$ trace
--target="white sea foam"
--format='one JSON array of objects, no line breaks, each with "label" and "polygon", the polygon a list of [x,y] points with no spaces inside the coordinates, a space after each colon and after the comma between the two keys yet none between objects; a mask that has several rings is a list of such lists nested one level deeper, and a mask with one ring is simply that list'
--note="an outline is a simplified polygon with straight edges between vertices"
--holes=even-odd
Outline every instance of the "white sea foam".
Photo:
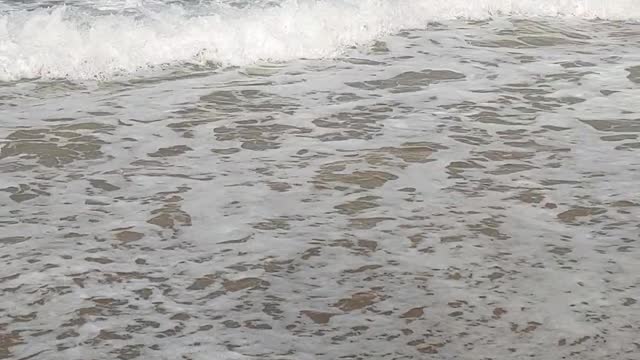
[{"label": "white sea foam", "polygon": [[173,64],[214,62],[224,65],[244,65],[257,61],[286,61],[299,58],[323,58],[337,56],[347,47],[369,42],[381,36],[406,28],[423,28],[430,21],[460,18],[475,19],[509,15],[526,17],[559,16],[621,20],[640,20],[640,2],[632,0],[472,0],[439,1],[435,0],[351,0],[345,1],[325,0],[321,1],[285,1],[276,7],[252,6],[239,9],[217,4],[195,9],[189,6],[167,6],[136,4],[135,12],[128,11],[117,14],[103,15],[73,7],[57,7],[27,11],[4,12],[0,19],[0,81],[24,78],[100,78]]},{"label": "white sea foam", "polygon": [[[79,360],[136,356],[140,359],[255,360],[262,358],[297,360],[424,358],[467,360],[525,358],[598,360],[631,358],[636,351],[640,317],[636,316],[640,247],[637,240],[640,206],[636,191],[640,171],[638,113],[639,25],[559,19],[536,22],[501,19],[473,24],[460,21],[383,37],[389,51],[350,52],[340,61],[304,61],[188,76],[155,77],[153,81],[73,84],[58,81],[0,84],[0,257],[2,261],[0,307],[8,357],[16,359]],[[117,40],[106,39],[134,61],[121,33]],[[330,318],[325,325],[309,317],[311,311]],[[152,15],[140,27],[149,34]],[[167,34],[181,34],[171,27],[160,28]],[[65,16],[83,21],[69,8]],[[346,302],[362,309],[341,310]],[[186,8],[155,12],[176,14]],[[248,288],[227,290],[234,283]],[[126,26],[115,18],[114,29]]]}]

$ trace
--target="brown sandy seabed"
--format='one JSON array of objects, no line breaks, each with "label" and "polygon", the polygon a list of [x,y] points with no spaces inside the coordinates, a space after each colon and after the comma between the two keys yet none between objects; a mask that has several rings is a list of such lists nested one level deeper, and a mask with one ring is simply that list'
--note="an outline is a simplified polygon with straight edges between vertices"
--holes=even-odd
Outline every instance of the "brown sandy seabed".
[{"label": "brown sandy seabed", "polygon": [[640,29],[638,25],[597,22],[566,28],[552,22],[514,21],[436,25],[427,31],[408,31],[373,44],[369,51],[333,61],[314,61],[157,78],[106,83],[36,82],[4,84],[1,88],[0,213],[0,359],[640,359],[640,255],[638,239],[640,219]]}]

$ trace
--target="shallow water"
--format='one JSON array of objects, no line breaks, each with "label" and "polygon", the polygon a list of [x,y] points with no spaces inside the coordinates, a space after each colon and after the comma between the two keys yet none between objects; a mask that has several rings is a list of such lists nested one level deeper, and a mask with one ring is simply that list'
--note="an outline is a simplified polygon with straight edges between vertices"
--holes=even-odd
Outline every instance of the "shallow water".
[{"label": "shallow water", "polygon": [[0,83],[0,258],[0,359],[30,359],[639,359],[639,307],[640,157],[640,24],[622,21],[501,17],[483,21],[440,21],[424,29],[402,30],[346,52],[336,58],[226,67],[171,66],[99,82],[80,80],[16,80]]}]

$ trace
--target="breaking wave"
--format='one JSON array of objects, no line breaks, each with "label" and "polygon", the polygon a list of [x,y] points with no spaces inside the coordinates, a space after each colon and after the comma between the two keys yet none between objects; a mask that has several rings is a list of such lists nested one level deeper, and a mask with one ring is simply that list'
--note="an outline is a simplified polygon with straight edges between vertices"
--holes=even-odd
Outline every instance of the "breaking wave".
[{"label": "breaking wave", "polygon": [[69,78],[76,79],[101,78],[169,65],[214,63],[224,65],[245,65],[258,61],[287,61],[300,58],[330,58],[338,55],[348,47],[366,43],[385,35],[407,28],[425,28],[428,22],[455,19],[483,19],[500,16],[537,17],[560,16],[593,19],[640,20],[640,1],[631,0],[343,0],[291,1],[272,5],[258,5],[235,8],[219,3],[205,7],[192,8],[188,5],[138,6],[135,12],[97,13],[71,6],[64,6],[7,12],[0,16],[0,80],[6,81],[27,78]]}]

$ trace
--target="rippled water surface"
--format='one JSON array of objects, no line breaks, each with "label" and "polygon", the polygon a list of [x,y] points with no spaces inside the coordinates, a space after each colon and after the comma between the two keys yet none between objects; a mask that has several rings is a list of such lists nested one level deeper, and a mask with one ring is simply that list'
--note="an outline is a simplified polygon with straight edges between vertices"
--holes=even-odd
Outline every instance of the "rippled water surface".
[{"label": "rippled water surface", "polygon": [[433,23],[425,30],[406,30],[349,51],[334,60],[305,60],[238,67],[174,67],[100,82],[72,80],[23,80],[0,83],[0,359],[634,359],[640,359],[640,242],[640,25],[632,22],[499,18],[490,21]]}]

